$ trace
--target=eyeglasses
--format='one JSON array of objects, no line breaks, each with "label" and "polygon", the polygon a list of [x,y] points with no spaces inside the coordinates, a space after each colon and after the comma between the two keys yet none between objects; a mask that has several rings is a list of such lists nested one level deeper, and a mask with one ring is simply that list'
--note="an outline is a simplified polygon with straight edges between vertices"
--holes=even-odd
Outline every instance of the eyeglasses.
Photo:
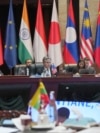
[{"label": "eyeglasses", "polygon": [[46,63],[52,63],[50,62],[43,62]]}]

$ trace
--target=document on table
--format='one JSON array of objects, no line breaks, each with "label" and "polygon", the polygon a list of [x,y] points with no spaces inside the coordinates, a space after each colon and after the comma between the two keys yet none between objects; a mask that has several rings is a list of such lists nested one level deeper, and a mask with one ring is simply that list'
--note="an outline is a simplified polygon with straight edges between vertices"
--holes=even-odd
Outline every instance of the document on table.
[{"label": "document on table", "polygon": [[19,131],[17,128],[5,127],[0,127],[0,133],[11,133]]}]

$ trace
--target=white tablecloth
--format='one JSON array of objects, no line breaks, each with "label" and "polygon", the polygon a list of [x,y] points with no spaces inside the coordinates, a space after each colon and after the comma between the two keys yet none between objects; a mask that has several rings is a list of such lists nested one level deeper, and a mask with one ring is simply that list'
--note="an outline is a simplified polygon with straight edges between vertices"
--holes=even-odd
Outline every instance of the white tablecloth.
[{"label": "white tablecloth", "polygon": [[100,133],[100,127],[90,127],[92,128],[85,129],[81,131],[77,132],[78,133]]}]

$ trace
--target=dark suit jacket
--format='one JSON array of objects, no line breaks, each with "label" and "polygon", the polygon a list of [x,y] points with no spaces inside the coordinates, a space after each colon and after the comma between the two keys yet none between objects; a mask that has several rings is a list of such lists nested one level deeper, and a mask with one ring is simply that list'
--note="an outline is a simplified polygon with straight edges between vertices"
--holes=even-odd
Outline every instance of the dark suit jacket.
[{"label": "dark suit jacket", "polygon": [[[27,66],[25,65],[19,65],[18,67],[18,64],[15,68],[14,73],[14,75],[27,75]],[[28,67],[29,71],[29,76],[36,74],[35,73],[35,65],[33,63],[32,65]]]},{"label": "dark suit jacket", "polygon": [[[42,67],[36,67],[36,74],[41,75],[44,71],[45,67],[44,69],[44,66],[40,66]],[[52,71],[50,66],[51,76],[53,76],[57,74],[57,73],[53,75],[52,72]]]},{"label": "dark suit jacket", "polygon": [[[34,75],[35,75],[36,71],[35,68],[36,70],[35,65],[30,65],[32,66],[26,66],[25,69],[25,75],[29,76]],[[27,75],[27,68],[29,72],[29,75]]]}]

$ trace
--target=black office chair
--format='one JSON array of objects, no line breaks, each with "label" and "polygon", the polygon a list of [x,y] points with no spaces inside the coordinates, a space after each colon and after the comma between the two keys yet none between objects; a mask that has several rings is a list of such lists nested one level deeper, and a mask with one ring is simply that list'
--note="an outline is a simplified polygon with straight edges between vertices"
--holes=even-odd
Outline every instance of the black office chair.
[{"label": "black office chair", "polygon": [[36,70],[36,74],[41,75],[41,74],[43,70],[43,63],[41,62],[36,62],[35,64]]},{"label": "black office chair", "polygon": [[[20,65],[16,65],[14,69],[14,75],[26,75],[26,65],[24,64],[18,64]],[[36,67],[35,64],[32,64],[30,68],[30,76],[33,75],[35,75],[36,71]]]},{"label": "black office chair", "polygon": [[26,65],[24,64],[19,64],[15,66],[14,71],[14,75],[25,75],[25,69]]}]

